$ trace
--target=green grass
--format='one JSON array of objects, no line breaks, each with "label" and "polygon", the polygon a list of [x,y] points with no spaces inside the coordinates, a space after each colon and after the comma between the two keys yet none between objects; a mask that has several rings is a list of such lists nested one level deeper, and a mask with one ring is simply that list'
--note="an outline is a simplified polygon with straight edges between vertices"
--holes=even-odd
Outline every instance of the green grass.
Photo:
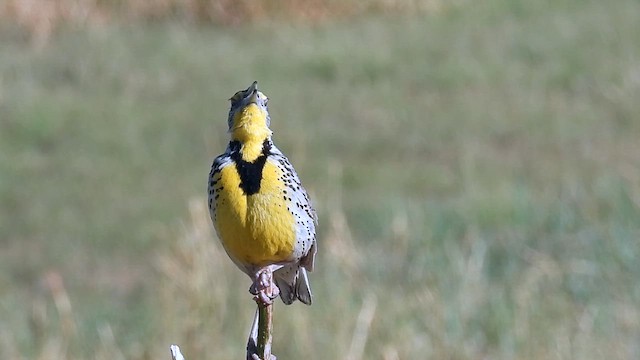
[{"label": "green grass", "polygon": [[[210,162],[226,145],[227,98],[256,79],[269,98],[275,140],[296,166],[319,211],[319,264],[311,279],[316,301],[312,307],[276,305],[274,353],[281,358],[343,358],[350,349],[351,337],[364,299],[369,296],[377,302],[363,355],[374,359],[443,358],[540,358],[621,359],[638,357],[640,332],[640,146],[640,3],[630,0],[610,2],[568,0],[529,2],[493,0],[480,4],[470,3],[428,16],[404,17],[376,16],[312,27],[273,24],[228,28],[196,28],[179,22],[63,31],[42,49],[31,48],[19,32],[6,27],[0,34],[0,240],[0,337],[4,358],[35,358],[41,351],[64,358],[112,357],[117,348],[128,358],[166,358],[170,341],[185,344],[187,358],[240,358],[254,307],[246,290],[250,283],[220,251],[201,212],[189,207],[190,199],[204,200]],[[57,311],[43,276],[50,270],[62,274],[78,330],[66,335],[57,325],[66,315]],[[46,320],[36,320],[38,306],[46,308]],[[45,344],[67,344],[56,353]],[[107,325],[112,329],[115,341],[109,340]]]}]

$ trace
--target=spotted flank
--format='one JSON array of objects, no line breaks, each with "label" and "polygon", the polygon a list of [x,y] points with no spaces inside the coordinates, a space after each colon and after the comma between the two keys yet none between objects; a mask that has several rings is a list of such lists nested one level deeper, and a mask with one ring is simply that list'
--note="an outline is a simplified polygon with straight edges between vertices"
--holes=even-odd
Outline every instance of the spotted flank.
[{"label": "spotted flank", "polygon": [[270,121],[267,106],[267,97],[258,90],[255,81],[248,89],[238,92],[232,97],[228,123],[231,139],[225,152],[214,160],[209,177],[208,192],[208,203],[211,217],[218,236],[232,261],[255,281],[258,272],[266,267],[273,269],[274,279],[284,303],[291,304],[297,299],[306,304],[311,304],[312,298],[307,271],[313,271],[316,249],[316,215],[308,195],[292,165],[271,140]]}]

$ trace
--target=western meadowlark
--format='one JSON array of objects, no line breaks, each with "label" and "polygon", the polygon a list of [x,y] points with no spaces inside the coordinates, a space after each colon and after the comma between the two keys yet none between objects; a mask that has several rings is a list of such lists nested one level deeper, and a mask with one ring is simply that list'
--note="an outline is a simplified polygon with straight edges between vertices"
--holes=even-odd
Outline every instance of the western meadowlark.
[{"label": "western meadowlark", "polygon": [[238,91],[230,100],[231,105],[228,117],[228,127],[231,138],[225,152],[214,160],[209,177],[208,200],[211,218],[219,238],[232,261],[254,281],[249,291],[265,303],[270,303],[279,293],[284,304],[291,304],[297,299],[309,305],[313,302],[307,272],[313,270],[316,247],[315,235],[316,215],[308,196],[290,162],[274,144],[271,139],[270,118],[267,107],[268,98],[258,89],[255,81],[245,90]]}]

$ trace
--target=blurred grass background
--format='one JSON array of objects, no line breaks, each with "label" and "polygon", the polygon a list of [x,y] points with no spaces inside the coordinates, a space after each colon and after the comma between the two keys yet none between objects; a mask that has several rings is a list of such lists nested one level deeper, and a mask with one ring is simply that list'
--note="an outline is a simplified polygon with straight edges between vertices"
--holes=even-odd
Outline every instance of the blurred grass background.
[{"label": "blurred grass background", "polygon": [[276,305],[274,351],[280,358],[393,359],[632,359],[640,357],[640,12],[639,1],[388,1],[373,2],[269,1],[6,1],[0,8],[0,258],[0,353],[6,359],[165,359],[171,342],[181,344],[188,359],[241,358],[255,305],[247,291],[250,281],[229,262],[212,232],[205,207],[206,179],[212,158],[226,147],[227,98],[256,79],[269,98],[275,141],[294,163],[319,210],[319,263],[311,278],[316,301],[312,307]]}]

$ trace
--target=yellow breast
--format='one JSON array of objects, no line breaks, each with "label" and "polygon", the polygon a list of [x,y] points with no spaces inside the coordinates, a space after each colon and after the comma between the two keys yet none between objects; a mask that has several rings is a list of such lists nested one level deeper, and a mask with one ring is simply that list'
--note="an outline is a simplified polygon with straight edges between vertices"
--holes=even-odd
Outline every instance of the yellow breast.
[{"label": "yellow breast", "polygon": [[279,180],[282,174],[279,168],[267,160],[262,172],[262,178],[259,191],[251,195],[245,195],[240,186],[240,177],[234,165],[227,166],[221,170],[220,180],[222,188],[216,201],[216,216],[215,227],[227,252],[239,262],[259,266],[290,260],[296,243],[295,220],[293,215],[288,211],[286,201],[283,196],[284,184]]}]

